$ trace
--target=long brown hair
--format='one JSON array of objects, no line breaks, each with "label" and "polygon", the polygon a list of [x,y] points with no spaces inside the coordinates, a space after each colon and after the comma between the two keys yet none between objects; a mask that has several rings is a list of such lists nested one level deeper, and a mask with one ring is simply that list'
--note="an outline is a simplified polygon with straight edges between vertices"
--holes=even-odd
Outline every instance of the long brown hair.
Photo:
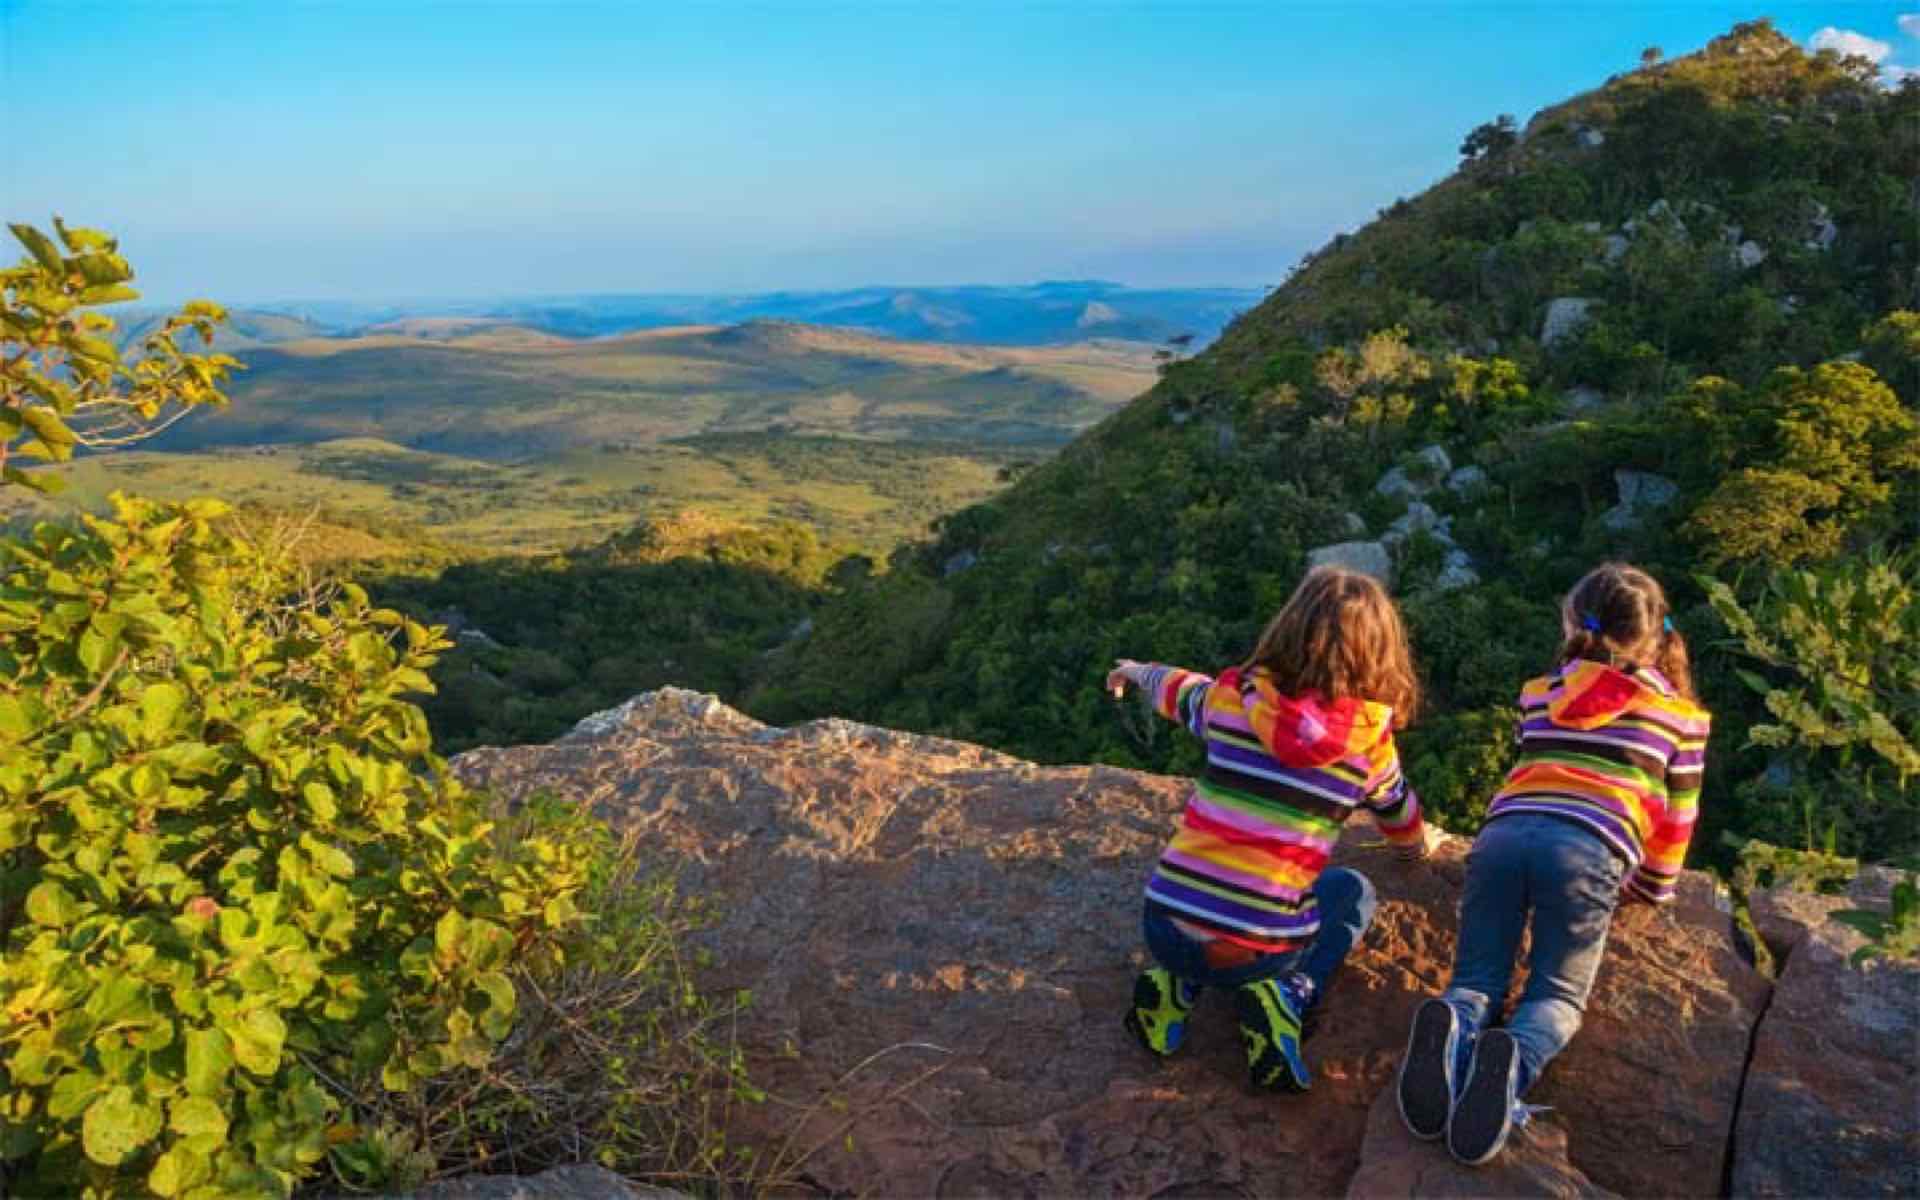
[{"label": "long brown hair", "polygon": [[1680,695],[1697,704],[1686,641],[1671,625],[1669,600],[1659,582],[1644,571],[1625,563],[1607,562],[1593,569],[1569,590],[1561,606],[1563,641],[1556,661],[1563,666],[1577,658],[1629,669],[1650,666],[1662,673]]},{"label": "long brown hair", "polygon": [[1416,716],[1422,695],[1413,666],[1406,631],[1398,610],[1381,585],[1369,575],[1333,566],[1321,566],[1309,571],[1285,605],[1264,630],[1244,669],[1265,668],[1277,689],[1288,696],[1314,692],[1326,700],[1359,699],[1388,704],[1394,711],[1394,728],[1402,728]]}]

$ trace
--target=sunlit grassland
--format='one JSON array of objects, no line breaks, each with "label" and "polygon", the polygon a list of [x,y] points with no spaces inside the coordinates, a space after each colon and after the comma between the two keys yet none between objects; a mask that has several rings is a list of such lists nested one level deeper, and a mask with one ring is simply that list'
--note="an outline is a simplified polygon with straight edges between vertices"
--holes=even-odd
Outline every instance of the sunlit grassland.
[{"label": "sunlit grassland", "polygon": [[934,518],[999,491],[998,471],[1037,452],[1017,449],[987,449],[756,434],[722,434],[666,444],[566,451],[531,463],[512,464],[413,450],[375,439],[355,438],[305,445],[215,449],[181,454],[142,451],[85,459],[61,468],[70,485],[55,503],[38,502],[37,512],[98,508],[115,488],[166,499],[215,494],[235,504],[286,512],[319,512],[404,541],[422,538],[492,551],[534,551],[590,543],[644,519],[691,509],[734,520],[795,519],[813,526],[824,539],[852,542],[879,555],[924,530]]}]

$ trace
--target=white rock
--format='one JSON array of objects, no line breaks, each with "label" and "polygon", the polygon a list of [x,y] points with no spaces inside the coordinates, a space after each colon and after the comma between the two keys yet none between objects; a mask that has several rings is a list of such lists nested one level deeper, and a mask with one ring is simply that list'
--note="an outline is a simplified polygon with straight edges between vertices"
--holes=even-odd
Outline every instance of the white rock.
[{"label": "white rock", "polygon": [[1614,234],[1604,238],[1603,249],[1603,257],[1606,263],[1611,264],[1617,263],[1625,256],[1631,245],[1629,237],[1619,234]]},{"label": "white rock", "polygon": [[1440,516],[1431,506],[1421,501],[1413,501],[1402,515],[1393,522],[1382,536],[1381,541],[1390,546],[1397,546],[1417,533],[1425,533],[1443,545],[1452,546],[1451,528],[1452,518]]},{"label": "white rock", "polygon": [[1342,515],[1342,524],[1345,532],[1355,537],[1363,538],[1367,531],[1366,521],[1356,512],[1348,511]]},{"label": "white rock", "polygon": [[976,565],[980,556],[972,550],[964,550],[949,557],[943,566],[943,577],[950,577],[961,573]]},{"label": "white rock", "polygon": [[1830,211],[1824,203],[1816,202],[1814,212],[1809,221],[1809,236],[1805,243],[1806,249],[1824,252],[1830,249],[1837,238],[1839,232],[1831,217]]},{"label": "white rock", "polygon": [[1551,347],[1579,330],[1590,318],[1590,311],[1596,301],[1590,298],[1574,297],[1560,297],[1549,302],[1543,322],[1539,339],[1543,347]]},{"label": "white rock", "polygon": [[1471,557],[1464,551],[1456,548],[1447,553],[1441,572],[1436,577],[1433,585],[1436,590],[1449,591],[1474,585],[1480,582],[1480,578],[1472,563]]},{"label": "white rock", "polygon": [[1309,569],[1325,565],[1338,566],[1370,575],[1384,583],[1391,583],[1392,563],[1387,547],[1380,541],[1350,541],[1314,548],[1308,552],[1307,561]]},{"label": "white rock", "polygon": [[1587,126],[1580,126],[1575,131],[1576,139],[1581,146],[1588,148],[1597,148],[1604,145],[1606,139],[1603,131]]},{"label": "white rock", "polygon": [[1618,504],[1603,514],[1602,521],[1609,529],[1622,530],[1635,526],[1648,511],[1666,506],[1678,495],[1678,485],[1671,480],[1656,474],[1627,469],[1616,469],[1614,476],[1620,499]]},{"label": "white rock", "polygon": [[1454,471],[1447,478],[1446,485],[1449,490],[1457,494],[1464,494],[1478,489],[1487,485],[1488,477],[1483,468],[1469,464]]},{"label": "white rock", "polygon": [[1596,389],[1585,386],[1578,386],[1567,390],[1562,396],[1564,410],[1573,413],[1589,411],[1605,403],[1605,395]]},{"label": "white rock", "polygon": [[1746,240],[1739,243],[1735,250],[1735,256],[1740,266],[1744,269],[1749,269],[1756,266],[1765,261],[1767,256],[1765,250],[1756,241]]},{"label": "white rock", "polygon": [[1430,478],[1437,480],[1448,474],[1452,468],[1450,457],[1444,448],[1437,444],[1432,444],[1414,454],[1414,462],[1428,471]]}]

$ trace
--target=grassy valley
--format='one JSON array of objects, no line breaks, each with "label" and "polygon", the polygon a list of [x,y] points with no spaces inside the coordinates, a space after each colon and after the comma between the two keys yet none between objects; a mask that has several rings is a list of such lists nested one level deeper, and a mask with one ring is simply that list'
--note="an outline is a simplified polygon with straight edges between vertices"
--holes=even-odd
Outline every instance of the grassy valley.
[{"label": "grassy valley", "polygon": [[243,347],[230,410],[195,414],[137,452],[82,458],[62,468],[70,486],[58,502],[10,498],[15,514],[100,506],[115,488],[169,499],[215,493],[263,509],[299,512],[316,508],[351,522],[406,529],[480,551],[537,551],[592,543],[646,518],[692,509],[735,521],[795,520],[881,557],[942,514],[979,500],[1152,383],[1153,362],[1145,347],[1114,343],[1037,348],[963,347],[904,342],[840,330],[777,324],[662,330],[584,342],[458,319],[416,318],[379,334]]}]

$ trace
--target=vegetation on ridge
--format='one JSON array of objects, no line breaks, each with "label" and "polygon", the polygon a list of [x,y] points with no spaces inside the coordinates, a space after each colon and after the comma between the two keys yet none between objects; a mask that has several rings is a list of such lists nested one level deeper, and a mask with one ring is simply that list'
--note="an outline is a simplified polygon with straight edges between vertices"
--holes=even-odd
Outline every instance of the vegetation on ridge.
[{"label": "vegetation on ridge", "polygon": [[[826,606],[811,638],[780,657],[747,702],[769,720],[832,712],[971,739],[1036,758],[1193,768],[1191,746],[1132,734],[1095,686],[1113,656],[1153,657],[1206,667],[1235,662],[1302,572],[1309,548],[1403,530],[1392,548],[1396,578],[1435,705],[1407,738],[1412,779],[1444,821],[1470,829],[1507,765],[1512,696],[1552,656],[1557,596],[1599,558],[1625,556],[1656,570],[1674,591],[1716,723],[1700,852],[1726,831],[1886,858],[1920,851],[1920,793],[1898,760],[1830,745],[1749,741],[1768,704],[1747,679],[1793,694],[1803,643],[1779,666],[1741,666],[1694,575],[1712,565],[1740,603],[1760,603],[1775,573],[1799,568],[1856,578],[1871,546],[1887,549],[1873,586],[1905,596],[1920,591],[1913,554],[1920,391],[1920,158],[1920,84],[1883,92],[1855,62],[1803,52],[1763,22],[1741,26],[1694,56],[1646,66],[1533,119],[1522,138],[1475,140],[1459,173],[1327,247],[1205,353],[1169,367],[1157,387],[992,501],[951,515],[913,561]],[[1848,661],[1895,691],[1920,648],[1902,625],[1811,635],[1881,640],[1885,657]],[[1374,486],[1396,465],[1416,484],[1426,514]],[[1910,710],[1885,713],[1908,746],[1920,739]],[[1432,480],[1431,446],[1468,474]],[[1646,481],[1653,499],[1620,495]]]}]

